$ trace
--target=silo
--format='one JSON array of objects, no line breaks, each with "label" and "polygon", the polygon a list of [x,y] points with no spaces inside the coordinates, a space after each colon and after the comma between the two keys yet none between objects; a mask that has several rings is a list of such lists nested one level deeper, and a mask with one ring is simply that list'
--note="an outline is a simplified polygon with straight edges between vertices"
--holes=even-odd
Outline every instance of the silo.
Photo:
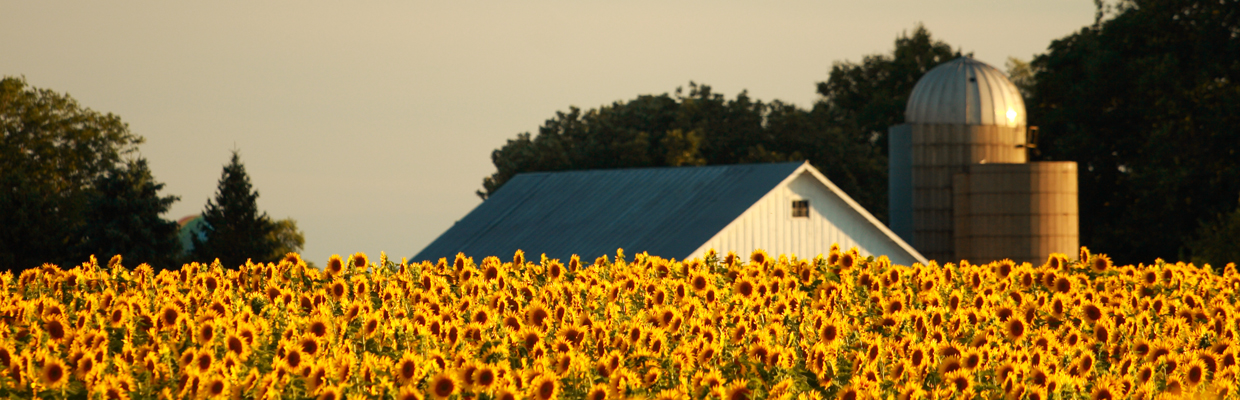
[{"label": "silo", "polygon": [[1037,162],[1024,164],[980,164],[967,166],[964,173],[955,174],[953,186],[954,239],[956,246],[956,258],[982,263],[1009,258],[1017,262],[1029,262],[1039,266],[1052,253],[1074,254],[1079,247],[1079,222],[1077,164],[1073,162]]},{"label": "silo", "polygon": [[[890,185],[892,200],[911,198],[911,210],[892,210],[892,220],[911,220],[913,246],[928,258],[945,262],[955,258],[954,251],[952,185],[954,174],[964,172],[967,166],[982,163],[1025,163],[1027,159],[1026,147],[1025,106],[1017,88],[997,69],[968,57],[962,57],[935,67],[920,79],[910,96],[905,115],[907,130],[890,150],[892,174],[900,177],[904,172],[893,170],[900,164],[909,165],[908,182],[901,184],[893,181]],[[901,126],[892,128],[893,133],[906,128]],[[910,160],[897,160],[902,154]],[[912,193],[900,193],[901,189]]]}]

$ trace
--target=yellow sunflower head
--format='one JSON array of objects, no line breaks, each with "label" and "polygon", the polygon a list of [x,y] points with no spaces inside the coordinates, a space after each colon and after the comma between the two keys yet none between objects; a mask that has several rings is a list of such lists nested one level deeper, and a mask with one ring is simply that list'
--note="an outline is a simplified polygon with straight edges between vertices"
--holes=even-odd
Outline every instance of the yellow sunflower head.
[{"label": "yellow sunflower head", "polygon": [[538,400],[551,400],[557,398],[561,390],[561,385],[558,378],[554,374],[544,373],[532,382],[531,387],[531,397]]},{"label": "yellow sunflower head", "polygon": [[452,375],[446,372],[440,372],[430,378],[427,384],[427,390],[434,399],[443,400],[460,391],[459,384]]}]

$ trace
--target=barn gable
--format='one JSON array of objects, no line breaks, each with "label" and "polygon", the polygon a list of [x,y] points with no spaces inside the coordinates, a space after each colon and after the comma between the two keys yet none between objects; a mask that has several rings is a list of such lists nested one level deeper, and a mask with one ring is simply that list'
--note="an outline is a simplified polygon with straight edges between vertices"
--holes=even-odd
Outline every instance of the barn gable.
[{"label": "barn gable", "polygon": [[[910,265],[916,262],[926,264],[926,259],[837,187],[808,163],[804,163],[749,209],[686,258],[702,256],[709,249],[730,250],[743,255],[760,248],[771,254],[792,254],[806,258],[825,253],[833,243],[838,243],[843,250],[856,246],[862,255],[887,255],[895,264]],[[798,201],[806,201],[809,208],[798,217],[794,205]]]},{"label": "barn gable", "polygon": [[[632,253],[645,252],[662,257],[684,259],[702,255],[707,249],[734,250],[743,255],[759,247],[773,254],[786,253],[809,257],[825,252],[833,242],[846,249],[855,245],[866,254],[886,254],[896,263],[926,262],[922,257],[806,162],[527,173],[515,177],[411,259],[419,261],[454,257],[458,252],[474,257],[494,255],[506,257],[521,248],[532,260],[542,254],[565,261],[575,253],[588,260],[623,249]],[[791,200],[809,200],[809,218],[790,218]]]}]

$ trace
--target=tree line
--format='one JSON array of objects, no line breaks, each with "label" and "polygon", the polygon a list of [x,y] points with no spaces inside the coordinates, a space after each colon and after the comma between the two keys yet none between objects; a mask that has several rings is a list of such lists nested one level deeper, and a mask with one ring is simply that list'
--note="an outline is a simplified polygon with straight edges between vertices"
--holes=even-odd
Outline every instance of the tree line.
[{"label": "tree line", "polygon": [[[1040,127],[1040,141],[1030,160],[1062,160],[1079,162],[1081,244],[1108,253],[1119,263],[1151,263],[1157,258],[1215,263],[1240,262],[1240,131],[1240,14],[1234,1],[1162,0],[1125,0],[1110,5],[1099,2],[1096,22],[1049,44],[1047,51],[1028,62],[1009,58],[1007,71],[1026,99],[1029,125]],[[742,92],[732,100],[711,91],[710,85],[690,83],[687,95],[678,87],[673,94],[644,95],[585,111],[573,106],[545,121],[535,135],[520,133],[490,155],[497,171],[484,178],[479,196],[485,199],[515,175],[523,172],[808,160],[880,220],[887,221],[887,128],[904,122],[904,110],[915,83],[931,68],[966,54],[933,37],[921,24],[910,33],[899,35],[891,53],[866,56],[859,62],[836,62],[825,81],[816,83],[820,99],[808,110],[775,100],[764,102]]]},{"label": "tree line", "polygon": [[130,131],[128,125],[112,113],[101,113],[79,105],[70,95],[29,86],[23,77],[3,77],[0,86],[0,208],[0,271],[19,271],[49,263],[65,266],[80,264],[94,254],[104,264],[115,255],[122,255],[127,263],[147,263],[156,268],[172,268],[189,261],[211,262],[217,258],[226,266],[236,266],[253,257],[255,262],[275,260],[290,251],[299,251],[305,242],[293,219],[275,221],[257,210],[258,191],[254,191],[236,150],[224,168],[215,197],[207,201],[200,230],[191,234],[192,249],[182,249],[178,223],[162,217],[180,197],[160,194],[164,186],[154,178],[147,162],[137,151],[144,138]]}]

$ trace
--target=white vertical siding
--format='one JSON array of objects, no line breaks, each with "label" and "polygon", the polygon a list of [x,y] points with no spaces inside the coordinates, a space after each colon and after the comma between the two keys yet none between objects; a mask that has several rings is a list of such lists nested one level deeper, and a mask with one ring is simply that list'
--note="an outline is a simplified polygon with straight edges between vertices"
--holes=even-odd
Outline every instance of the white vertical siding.
[{"label": "white vertical siding", "polygon": [[[747,257],[755,249],[764,249],[771,255],[787,254],[806,259],[829,252],[832,243],[838,243],[845,250],[854,246],[864,255],[886,255],[896,264],[909,265],[919,261],[920,255],[915,255],[897,243],[890,232],[875,225],[876,221],[854,209],[852,204],[838,196],[808,169],[800,169],[791,178],[778,186],[687,258],[702,256],[711,247],[721,252],[734,251],[739,255]],[[792,217],[792,201],[809,200],[810,212],[809,217]]]}]

